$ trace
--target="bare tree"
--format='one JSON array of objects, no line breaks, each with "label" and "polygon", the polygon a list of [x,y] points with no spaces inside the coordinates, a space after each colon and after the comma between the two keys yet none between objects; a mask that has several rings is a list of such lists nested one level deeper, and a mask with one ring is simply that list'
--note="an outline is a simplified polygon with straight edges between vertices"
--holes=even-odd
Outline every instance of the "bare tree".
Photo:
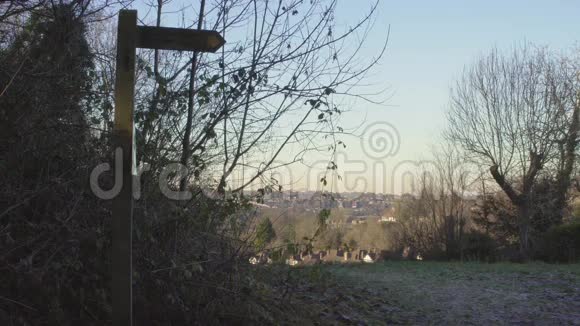
[{"label": "bare tree", "polygon": [[[301,161],[305,153],[323,148],[335,148],[339,141],[336,135],[342,132],[338,119],[343,109],[339,104],[343,96],[357,96],[354,90],[357,83],[382,56],[387,39],[376,57],[360,61],[359,54],[371,25],[378,3],[372,4],[368,13],[349,27],[336,27],[334,17],[337,1],[303,1],[299,0],[276,2],[253,0],[223,1],[207,2],[197,10],[197,6],[188,7],[180,11],[183,26],[217,30],[228,40],[218,55],[208,55],[146,50],[138,52],[138,77],[136,89],[136,132],[138,161],[151,163],[151,171],[142,178],[143,187],[156,184],[155,174],[167,163],[177,161],[188,167],[189,175],[179,183],[181,190],[192,183],[210,185],[223,193],[227,191],[240,192],[249,185],[260,183],[269,184],[276,182],[265,176],[267,172],[283,166]],[[155,14],[150,24],[163,25],[164,11],[171,12],[171,0],[151,2],[151,12]],[[283,150],[290,146],[302,149],[295,157],[286,157]],[[148,17],[143,17],[142,24],[148,24]],[[349,42],[356,37],[360,42]]]},{"label": "bare tree", "polygon": [[435,177],[437,188],[439,194],[437,203],[440,218],[442,222],[439,228],[443,243],[445,244],[446,253],[449,258],[459,255],[462,258],[462,242],[468,220],[468,211],[470,207],[469,202],[466,198],[467,193],[470,189],[475,177],[472,167],[464,159],[464,153],[458,148],[448,141],[444,140],[442,144],[434,150],[433,154],[436,168]]},{"label": "bare tree", "polygon": [[466,194],[470,188],[474,175],[471,168],[463,158],[463,153],[450,142],[444,141],[438,146],[432,152],[433,160],[424,162],[419,167],[414,183],[418,185],[415,199],[402,204],[404,212],[399,216],[404,237],[410,242],[404,245],[411,246],[420,251],[425,255],[443,255],[450,259],[456,259],[461,257],[463,235],[467,231],[468,211],[470,207]]},{"label": "bare tree", "polygon": [[533,189],[541,173],[546,172],[546,167],[556,162],[557,143],[562,141],[562,130],[567,131],[571,121],[570,90],[561,83],[563,67],[554,56],[544,49],[525,46],[515,49],[509,54],[504,54],[495,49],[467,69],[452,91],[450,109],[448,113],[449,127],[448,136],[470,154],[471,158],[480,165],[487,166],[494,180],[518,209],[518,219],[520,243],[520,252],[524,258],[528,258],[530,246],[530,221]]}]

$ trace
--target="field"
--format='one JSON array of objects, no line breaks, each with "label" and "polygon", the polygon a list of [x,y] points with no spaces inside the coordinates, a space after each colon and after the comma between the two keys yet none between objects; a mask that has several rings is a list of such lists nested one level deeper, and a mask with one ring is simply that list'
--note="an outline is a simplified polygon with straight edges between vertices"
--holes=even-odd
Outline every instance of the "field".
[{"label": "field", "polygon": [[302,269],[303,275],[323,284],[295,292],[302,308],[310,312],[319,324],[382,325],[386,324],[487,325],[580,325],[580,265],[552,265],[539,263],[523,264],[499,263],[495,264],[420,262],[387,262],[368,265],[329,265]]}]

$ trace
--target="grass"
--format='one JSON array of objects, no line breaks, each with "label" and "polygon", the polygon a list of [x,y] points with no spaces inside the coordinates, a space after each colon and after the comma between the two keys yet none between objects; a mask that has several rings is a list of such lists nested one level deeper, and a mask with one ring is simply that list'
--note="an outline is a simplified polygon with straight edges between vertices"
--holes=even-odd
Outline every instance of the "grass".
[{"label": "grass", "polygon": [[443,262],[384,262],[375,264],[329,265],[321,267],[314,273],[308,268],[304,270],[305,275],[329,275],[324,280],[332,279],[332,285],[325,285],[325,291],[313,291],[302,297],[304,303],[315,313],[322,324],[425,324],[470,325],[507,324],[540,325],[549,324],[580,325],[580,265],[555,265],[540,263],[519,264],[505,263],[494,264]]},{"label": "grass", "polygon": [[[477,325],[494,324],[565,324],[580,325],[580,265],[555,265],[540,263],[519,264],[505,263],[490,264],[446,262],[408,262],[403,261],[372,264],[340,265],[330,265],[322,268],[333,276],[337,286],[347,293],[356,294],[364,294],[357,304],[364,307],[366,301],[378,300],[389,306],[391,312],[380,321],[381,315],[372,310],[359,314],[363,323],[382,324],[387,322],[397,324],[473,324]],[[369,308],[378,308],[376,304]]]}]

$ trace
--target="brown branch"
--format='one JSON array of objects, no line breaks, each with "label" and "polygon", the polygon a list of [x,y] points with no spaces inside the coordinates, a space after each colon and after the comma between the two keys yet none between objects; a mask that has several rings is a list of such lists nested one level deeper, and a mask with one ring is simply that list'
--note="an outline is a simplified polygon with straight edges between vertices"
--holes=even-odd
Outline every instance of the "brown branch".
[{"label": "brown branch", "polygon": [[499,172],[499,169],[497,165],[494,165],[490,167],[490,172],[492,176],[496,182],[502,189],[510,199],[511,201],[515,203],[519,203],[521,200],[520,194],[517,193],[513,188],[506,180],[504,176]]}]

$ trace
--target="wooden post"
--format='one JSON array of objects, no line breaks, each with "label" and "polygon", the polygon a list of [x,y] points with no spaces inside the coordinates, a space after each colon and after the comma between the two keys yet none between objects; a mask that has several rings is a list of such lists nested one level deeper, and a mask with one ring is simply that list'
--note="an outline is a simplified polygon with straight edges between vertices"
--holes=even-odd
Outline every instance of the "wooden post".
[{"label": "wooden post", "polygon": [[137,10],[122,10],[119,13],[117,43],[114,128],[114,138],[115,154],[120,147],[122,154],[122,171],[115,171],[115,173],[122,173],[122,185],[120,193],[113,199],[112,216],[112,315],[113,325],[118,326],[132,325],[132,229],[133,191],[132,172],[134,90],[136,41],[137,33]]},{"label": "wooden post", "polygon": [[122,155],[122,170],[114,173],[122,173],[122,179],[121,192],[113,199],[112,216],[112,320],[114,326],[132,326],[132,224],[133,202],[133,123],[135,67],[136,48],[169,49],[208,52],[214,52],[226,42],[217,31],[197,30],[141,26],[137,26],[137,10],[122,10],[119,13],[117,43],[114,128],[114,151],[117,156],[119,148]]}]

